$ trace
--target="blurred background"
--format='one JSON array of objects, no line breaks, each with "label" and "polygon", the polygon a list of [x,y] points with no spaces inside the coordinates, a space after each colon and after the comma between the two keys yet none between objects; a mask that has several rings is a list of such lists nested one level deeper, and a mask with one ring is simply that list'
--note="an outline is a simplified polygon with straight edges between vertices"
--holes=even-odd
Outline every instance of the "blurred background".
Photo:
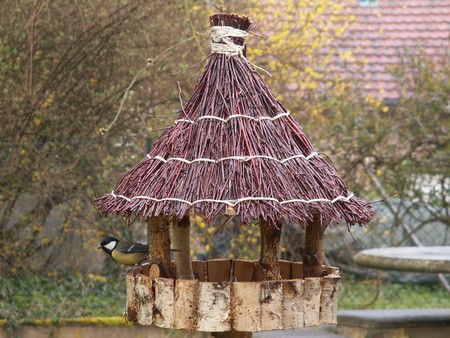
[{"label": "blurred background", "polygon": [[[247,59],[273,74],[259,73],[307,133],[318,151],[334,165],[355,194],[374,203],[377,214],[369,226],[348,228],[345,224],[334,224],[326,234],[326,263],[341,267],[344,280],[341,290],[340,308],[450,307],[450,298],[434,274],[387,273],[361,268],[353,263],[353,255],[363,248],[391,246],[450,245],[450,201],[450,1],[402,1],[372,0],[363,1],[301,0],[295,1],[105,0],[5,0],[0,3],[0,156],[0,318],[14,324],[25,318],[51,318],[102,315],[121,315],[125,302],[125,289],[121,267],[96,249],[104,234],[146,242],[146,225],[138,219],[129,226],[119,217],[103,218],[91,204],[93,199],[111,191],[122,174],[141,160],[164,129],[177,119],[180,103],[188,98],[209,52],[209,14],[222,11],[248,15],[256,22],[247,41]],[[192,256],[199,258],[259,258],[259,230],[257,226],[240,227],[232,222],[221,228],[223,219],[208,225],[197,216],[192,218]],[[300,260],[298,249],[303,239],[302,227],[285,225],[280,249],[282,258]]]}]

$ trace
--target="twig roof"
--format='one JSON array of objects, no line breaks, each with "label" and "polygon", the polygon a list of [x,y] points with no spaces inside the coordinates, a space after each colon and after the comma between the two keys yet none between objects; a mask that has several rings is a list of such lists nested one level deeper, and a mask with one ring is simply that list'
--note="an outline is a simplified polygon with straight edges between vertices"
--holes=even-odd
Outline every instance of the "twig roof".
[{"label": "twig roof", "polygon": [[[210,57],[205,70],[196,83],[192,96],[177,121],[160,136],[147,156],[131,170],[123,175],[114,190],[93,202],[105,214],[121,214],[129,219],[133,213],[143,218],[162,215],[182,217],[189,213],[198,213],[207,221],[220,214],[226,214],[231,206],[245,224],[260,218],[272,222],[284,222],[303,225],[312,219],[314,211],[319,209],[325,222],[345,220],[349,224],[367,224],[374,214],[370,205],[352,194],[334,169],[319,156],[301,127],[289,114],[245,57],[213,53]],[[249,18],[226,14],[212,15],[212,26],[232,26],[245,31],[250,27]],[[235,44],[243,45],[243,38],[231,38]]]}]

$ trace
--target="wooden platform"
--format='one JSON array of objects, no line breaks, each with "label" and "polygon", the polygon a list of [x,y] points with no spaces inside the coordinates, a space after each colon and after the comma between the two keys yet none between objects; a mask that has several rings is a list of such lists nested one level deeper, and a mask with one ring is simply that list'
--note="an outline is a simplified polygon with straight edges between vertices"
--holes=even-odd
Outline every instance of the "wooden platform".
[{"label": "wooden platform", "polygon": [[233,330],[247,332],[313,327],[322,324],[335,324],[337,316],[337,294],[340,278],[338,268],[324,266],[322,277],[303,279],[302,263],[281,261],[281,274],[283,279],[278,281],[264,281],[258,261],[226,260],[215,260],[205,262],[193,262],[195,280],[180,280],[164,278],[152,278],[148,267],[138,267],[126,275],[127,293],[127,319],[143,325],[153,325],[164,328],[182,329],[190,331],[221,332]]}]

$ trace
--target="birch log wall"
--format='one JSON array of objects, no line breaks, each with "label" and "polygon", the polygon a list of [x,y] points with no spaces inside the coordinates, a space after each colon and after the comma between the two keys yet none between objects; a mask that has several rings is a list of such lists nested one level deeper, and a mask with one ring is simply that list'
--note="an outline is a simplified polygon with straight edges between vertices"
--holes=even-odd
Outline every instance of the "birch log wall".
[{"label": "birch log wall", "polygon": [[[291,262],[283,261],[283,279],[274,281],[261,280],[261,269],[259,261],[231,260],[214,260],[202,265],[194,261],[192,265],[194,276],[204,276],[200,279],[172,279],[159,277],[153,278],[148,275],[149,268],[138,267],[127,274],[127,314],[128,320],[137,322],[142,325],[154,325],[165,328],[182,329],[190,331],[219,332],[229,331],[252,332],[266,330],[292,329],[327,324],[336,324],[337,314],[337,299],[340,277],[338,268],[322,266],[322,276],[302,278],[304,265],[300,262]],[[203,269],[207,266],[206,273]]]}]

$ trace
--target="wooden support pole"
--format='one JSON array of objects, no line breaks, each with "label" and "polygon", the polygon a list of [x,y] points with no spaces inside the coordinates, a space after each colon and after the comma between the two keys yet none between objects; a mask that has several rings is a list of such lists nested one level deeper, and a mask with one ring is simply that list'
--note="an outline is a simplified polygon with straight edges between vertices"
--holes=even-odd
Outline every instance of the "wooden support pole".
[{"label": "wooden support pole", "polygon": [[281,224],[273,224],[261,219],[260,221],[261,243],[260,262],[265,280],[279,280],[281,277],[280,273],[280,269],[278,261],[278,246],[280,241],[281,233]]},{"label": "wooden support pole", "polygon": [[215,332],[211,333],[212,337],[217,338],[251,338],[252,336],[252,332],[241,332],[233,330],[229,331],[223,332]]},{"label": "wooden support pole", "polygon": [[176,278],[179,279],[194,279],[194,278],[190,256],[190,220],[189,216],[185,216],[180,220],[176,217],[172,217],[172,229],[173,249],[175,250],[173,254],[174,256],[174,261],[176,269]]},{"label": "wooden support pole", "polygon": [[305,238],[305,247],[302,254],[304,273],[304,278],[313,277],[321,277],[322,272],[323,254],[323,231],[322,220],[321,216],[319,212],[314,212],[313,220],[306,225]]},{"label": "wooden support pole", "polygon": [[161,276],[164,277],[172,277],[172,271],[170,251],[170,227],[169,218],[162,216],[152,217],[147,220],[148,228],[148,239],[150,246],[150,250],[149,259],[150,264],[156,264],[160,268]]}]

